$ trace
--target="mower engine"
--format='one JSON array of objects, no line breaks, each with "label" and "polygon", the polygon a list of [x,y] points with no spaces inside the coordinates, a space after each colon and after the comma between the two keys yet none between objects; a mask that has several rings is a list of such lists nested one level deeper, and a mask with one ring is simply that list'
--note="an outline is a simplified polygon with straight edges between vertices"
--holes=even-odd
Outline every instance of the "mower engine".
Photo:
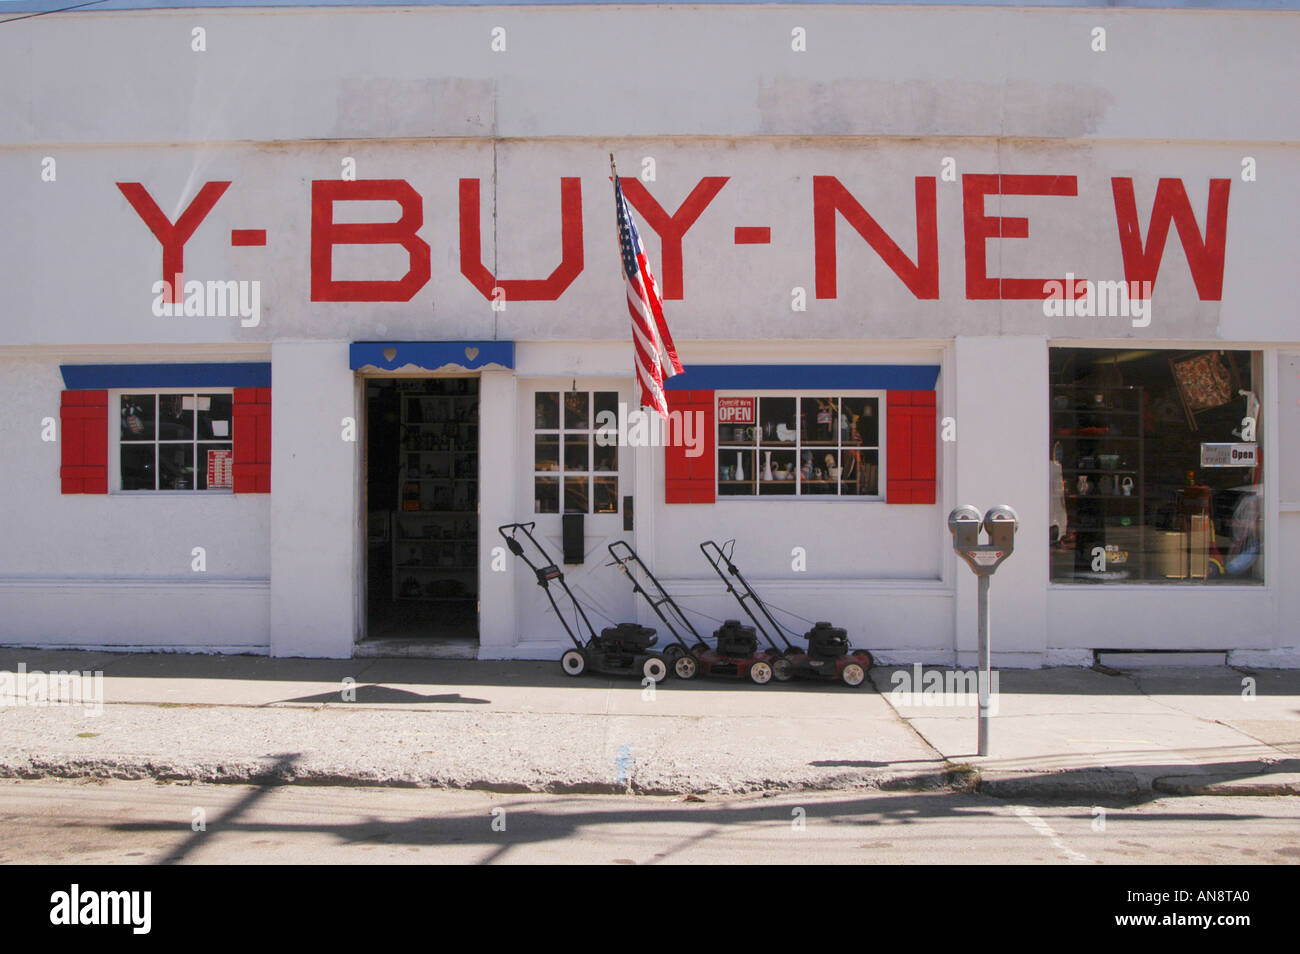
[{"label": "mower engine", "polygon": [[849,647],[846,628],[834,627],[830,622],[818,621],[805,635],[808,645],[808,655],[815,657],[836,657],[849,653]]},{"label": "mower engine", "polygon": [[743,625],[737,620],[726,620],[723,624],[715,633],[717,651],[720,655],[733,656],[751,656],[757,651],[757,637],[755,627]]},{"label": "mower engine", "polygon": [[642,653],[656,642],[655,630],[635,623],[621,623],[615,626],[602,629],[600,635],[601,649],[608,652]]}]

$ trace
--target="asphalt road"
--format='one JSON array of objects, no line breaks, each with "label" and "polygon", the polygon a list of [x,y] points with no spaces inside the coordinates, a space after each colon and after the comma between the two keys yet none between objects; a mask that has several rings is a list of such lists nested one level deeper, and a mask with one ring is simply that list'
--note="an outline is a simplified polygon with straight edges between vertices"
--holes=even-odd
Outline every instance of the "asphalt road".
[{"label": "asphalt road", "polygon": [[1151,864],[1300,864],[1300,797],[1169,797],[1125,807],[1016,804],[973,794],[864,792],[694,799],[629,796],[505,795],[479,792],[382,788],[165,784],[142,781],[7,781],[0,781],[0,863],[105,864],[392,864],[589,863],[593,864],[718,863],[762,864],[789,863],[902,864],[912,863]]}]

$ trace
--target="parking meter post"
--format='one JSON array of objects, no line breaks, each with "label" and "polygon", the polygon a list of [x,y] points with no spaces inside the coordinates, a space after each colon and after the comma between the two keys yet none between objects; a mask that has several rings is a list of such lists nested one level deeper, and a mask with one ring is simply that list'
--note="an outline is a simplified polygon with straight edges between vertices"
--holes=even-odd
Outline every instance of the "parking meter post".
[{"label": "parking meter post", "polygon": [[989,728],[991,673],[990,623],[989,612],[989,591],[990,577],[982,574],[978,578],[978,638],[979,670],[977,678],[978,700],[978,756],[987,756],[989,747]]},{"label": "parking meter post", "polygon": [[[948,528],[952,534],[954,550],[970,567],[978,579],[978,666],[977,679],[978,701],[978,756],[988,755],[992,685],[989,604],[989,582],[992,575],[1014,550],[1014,538],[1019,525],[1017,514],[1011,506],[1001,505],[991,508],[981,519],[978,509],[968,504],[953,509],[948,516]],[[989,543],[980,543],[980,529],[987,534]]]}]

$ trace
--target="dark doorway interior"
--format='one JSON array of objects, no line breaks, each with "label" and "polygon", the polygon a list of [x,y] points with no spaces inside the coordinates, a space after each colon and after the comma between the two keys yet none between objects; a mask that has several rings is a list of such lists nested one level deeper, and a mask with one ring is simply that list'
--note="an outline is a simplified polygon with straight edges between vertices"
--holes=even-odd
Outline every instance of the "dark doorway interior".
[{"label": "dark doorway interior", "polygon": [[367,440],[366,496],[367,506],[367,640],[477,640],[478,631],[478,378],[444,378],[368,380],[366,386]]}]

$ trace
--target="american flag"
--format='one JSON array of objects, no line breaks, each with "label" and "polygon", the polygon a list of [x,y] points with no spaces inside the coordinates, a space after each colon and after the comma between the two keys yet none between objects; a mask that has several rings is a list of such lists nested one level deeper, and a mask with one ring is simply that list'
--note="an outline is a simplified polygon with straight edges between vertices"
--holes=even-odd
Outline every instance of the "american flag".
[{"label": "american flag", "polygon": [[665,420],[669,415],[663,388],[664,379],[683,371],[664,316],[662,299],[630,209],[627,204],[611,157],[620,248],[626,285],[627,302],[632,324],[636,373],[641,392],[640,405],[655,409]]}]

